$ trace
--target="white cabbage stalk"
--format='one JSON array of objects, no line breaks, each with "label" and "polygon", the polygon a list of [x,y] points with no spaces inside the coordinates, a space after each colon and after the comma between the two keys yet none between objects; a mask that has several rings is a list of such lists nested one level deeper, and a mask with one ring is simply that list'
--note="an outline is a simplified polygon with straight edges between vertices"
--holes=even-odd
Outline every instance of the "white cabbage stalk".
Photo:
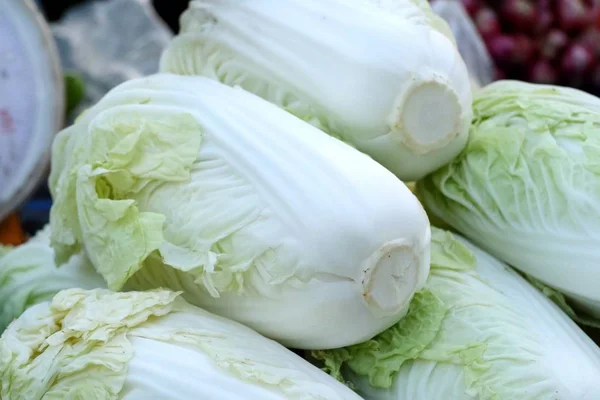
[{"label": "white cabbage stalk", "polygon": [[163,74],[128,82],[115,89],[56,138],[53,154],[53,171],[49,182],[55,201],[51,214],[53,242],[60,260],[82,246],[111,289],[168,287],[183,291],[187,301],[249,326],[267,336],[297,348],[331,348],[365,341],[402,318],[414,293],[422,287],[428,274],[430,229],[428,219],[418,200],[402,182],[372,159],[254,95],[204,78]]},{"label": "white cabbage stalk", "polygon": [[49,227],[45,227],[26,243],[11,249],[4,256],[0,247],[0,332],[2,332],[11,321],[18,317],[30,306],[50,299],[61,290],[71,288],[80,288],[89,289],[106,287],[104,280],[94,269],[87,259],[80,254],[73,255],[62,268],[57,268],[54,262],[54,252],[50,246],[50,232]]},{"label": "white cabbage stalk", "polygon": [[181,31],[165,51],[161,60],[161,71],[189,75],[202,75],[232,86],[239,86],[262,97],[371,156],[403,180],[415,180],[452,160],[462,149],[466,143],[471,115],[471,91],[467,69],[454,43],[452,34],[446,23],[433,14],[427,2],[405,0],[193,0],[181,19]]},{"label": "white cabbage stalk", "polygon": [[488,86],[479,92],[474,103],[474,120],[468,145],[463,154],[449,165],[437,171],[419,184],[419,195],[433,218],[441,219],[497,257],[570,297],[584,310],[600,318],[600,99],[583,92],[573,89],[511,81],[501,81]]},{"label": "white cabbage stalk", "polygon": [[58,293],[53,300],[30,308],[6,330],[0,339],[0,397],[4,400],[62,399],[177,400],[217,399],[238,400],[360,400],[359,396],[337,381],[282,346],[237,323],[214,315],[188,304],[171,291],[156,291],[117,293],[101,289],[92,290],[70,289]]},{"label": "white cabbage stalk", "polygon": [[314,357],[326,361],[326,369],[336,376],[349,381],[365,400],[600,400],[600,349],[552,302],[509,267],[460,237],[454,237],[448,232],[434,228],[432,234],[431,272],[425,289],[416,295],[407,316],[396,325],[373,339],[358,345],[336,350],[313,352]]}]

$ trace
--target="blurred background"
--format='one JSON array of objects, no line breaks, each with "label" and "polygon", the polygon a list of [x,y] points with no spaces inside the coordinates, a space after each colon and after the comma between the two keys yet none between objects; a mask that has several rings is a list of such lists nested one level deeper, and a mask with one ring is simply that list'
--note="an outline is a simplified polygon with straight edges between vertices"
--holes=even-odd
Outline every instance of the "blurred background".
[{"label": "blurred background", "polygon": [[[190,0],[153,0],[152,5],[159,15],[169,26],[174,32],[178,30],[178,22],[180,14],[184,11]],[[48,21],[54,22],[59,20],[65,12],[67,10],[71,7],[82,3],[89,2],[85,0],[41,0],[37,2],[41,5],[42,10]],[[110,1],[108,0],[97,0],[100,1]]]},{"label": "blurred background", "polygon": [[[589,92],[600,93],[600,17],[599,10],[600,0],[456,0],[462,4],[482,38],[497,68],[494,72],[495,79],[502,78],[518,79],[542,83],[559,84],[581,88]],[[152,5],[160,16],[175,33],[178,29],[178,17],[187,6],[189,0],[153,0]],[[69,7],[82,2],[74,0],[41,0],[41,4],[45,14],[50,21],[57,21]]]},{"label": "blurred background", "polygon": [[[469,68],[475,86],[481,86],[497,79],[516,79],[539,83],[558,84],[578,88],[600,96],[600,0],[434,0],[432,4],[434,11],[446,19],[457,38],[459,49]],[[156,72],[160,53],[169,39],[179,29],[178,18],[188,5],[188,0],[34,0],[46,21],[57,44],[57,54],[65,77],[66,105],[64,124],[68,124],[77,114],[100,98],[112,87],[127,79]],[[51,203],[45,176],[39,180],[36,190],[15,204],[0,202],[0,242],[16,244],[47,223]]]},{"label": "blurred background", "polygon": [[[66,99],[64,125],[68,124],[78,113],[104,95],[110,88],[127,79],[156,72],[160,52],[172,34],[179,29],[178,18],[188,4],[189,0],[94,0],[29,0],[35,5],[48,26],[57,45],[57,50],[65,80]],[[47,175],[46,171],[34,190],[23,200],[19,199],[4,201],[0,198],[0,243],[18,245],[48,222],[51,201],[46,182]],[[3,33],[0,25],[0,45],[11,46],[9,42],[15,38]],[[36,157],[32,150],[21,149],[18,158]],[[8,148],[19,149],[18,139],[14,139],[12,144],[7,137]],[[5,190],[11,178],[0,179],[0,190]],[[0,101],[10,102],[10,95],[0,93]],[[11,162],[0,153],[0,166]],[[7,147],[0,136],[1,147]],[[17,115],[16,130],[20,135]],[[23,187],[30,182],[19,182]],[[8,13],[9,18],[14,18],[15,14]],[[109,18],[117,14],[120,18]]]}]

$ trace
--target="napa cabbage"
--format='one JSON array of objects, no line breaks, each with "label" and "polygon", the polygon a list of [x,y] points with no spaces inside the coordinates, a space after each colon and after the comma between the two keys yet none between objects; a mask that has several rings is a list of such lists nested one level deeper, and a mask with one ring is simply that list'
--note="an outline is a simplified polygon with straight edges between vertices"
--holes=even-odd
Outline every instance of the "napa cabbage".
[{"label": "napa cabbage", "polygon": [[425,288],[415,296],[407,316],[392,327],[371,340],[346,348],[312,352],[313,359],[322,363],[328,372],[351,385],[367,400],[584,400],[600,399],[600,349],[550,300],[509,267],[462,237],[434,227],[432,231],[431,272]]},{"label": "napa cabbage", "polygon": [[474,118],[469,141],[465,150],[458,158],[419,183],[418,192],[432,218],[440,219],[500,259],[545,284],[565,294],[579,310],[600,317],[600,203],[600,99],[575,89],[511,81],[499,81],[488,86],[478,93],[474,102]]},{"label": "napa cabbage", "polygon": [[260,96],[371,156],[403,180],[418,179],[453,159],[465,145],[471,116],[471,87],[467,69],[456,47],[453,36],[446,23],[433,13],[428,3],[421,0],[197,0],[192,2],[181,18],[181,30],[166,49],[161,59],[161,71],[187,75],[202,75],[231,86],[239,86]]},{"label": "napa cabbage", "polygon": [[18,317],[29,307],[38,303],[49,300],[61,290],[71,288],[80,288],[89,289],[105,287],[106,285],[102,277],[98,274],[84,255],[75,253],[60,269],[56,267],[54,260],[54,253],[50,245],[50,230],[47,225],[27,242],[19,246],[8,248],[5,255],[0,254],[0,332],[2,332],[11,321]]},{"label": "napa cabbage", "polygon": [[168,287],[183,292],[185,298],[193,304],[242,323],[271,338],[296,348],[330,348],[361,342],[389,327],[403,316],[414,293],[423,286],[429,269],[430,226],[425,211],[410,190],[395,176],[367,156],[258,97],[240,89],[231,88],[207,78],[160,74],[123,83],[57,136],[53,149],[50,185],[54,203],[51,211],[52,239],[59,264],[74,252],[84,251],[112,290]]},{"label": "napa cabbage", "polygon": [[104,289],[87,290],[69,289],[60,292],[50,301],[31,307],[5,331],[0,339],[0,397],[5,400],[62,399],[144,400],[152,399],[173,400],[217,399],[240,400],[356,400],[361,399],[349,389],[282,346],[237,323],[214,315],[188,304],[176,293],[165,290],[117,293]]}]

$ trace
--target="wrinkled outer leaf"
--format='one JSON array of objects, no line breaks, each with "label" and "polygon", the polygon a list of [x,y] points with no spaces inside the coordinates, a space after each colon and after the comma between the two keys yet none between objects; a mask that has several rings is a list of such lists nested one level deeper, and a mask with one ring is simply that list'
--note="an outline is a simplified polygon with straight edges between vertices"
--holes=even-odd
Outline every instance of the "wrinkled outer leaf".
[{"label": "wrinkled outer leaf", "polygon": [[[54,189],[56,202],[51,211],[51,220],[53,244],[57,250],[58,262],[62,263],[85,242],[86,250],[94,264],[112,289],[120,289],[129,278],[142,266],[142,262],[163,243],[162,228],[165,219],[164,215],[150,212],[140,212],[135,201],[127,198],[152,182],[175,182],[188,180],[190,166],[196,159],[202,138],[202,129],[193,117],[181,112],[166,112],[132,106],[115,111],[107,111],[80,135],[89,138],[89,144],[83,154],[73,156],[80,164],[63,176]],[[54,158],[67,157],[58,140],[54,150]],[[115,260],[118,260],[119,269],[115,269]]]},{"label": "wrinkled outer leaf", "polygon": [[313,352],[312,356],[324,363],[326,372],[343,381],[347,381],[367,399],[430,400],[570,400],[600,397],[600,383],[597,379],[600,369],[600,349],[549,300],[508,267],[463,239],[434,228],[432,242],[432,270],[425,289],[415,297],[407,316],[393,327],[365,343],[341,349]]},{"label": "wrinkled outer leaf", "polygon": [[26,243],[12,249],[3,256],[0,256],[0,334],[12,320],[19,317],[27,308],[38,303],[51,300],[60,290],[71,288],[78,288],[91,289],[105,287],[105,283],[103,279],[95,270],[87,258],[81,254],[77,254],[70,258],[68,262],[60,268],[57,268],[54,262],[54,253],[50,245],[50,230],[47,225]]},{"label": "wrinkled outer leaf", "polygon": [[574,89],[501,80],[479,92],[474,102],[474,118],[467,147],[457,159],[419,183],[418,192],[429,213],[441,219],[497,257],[576,301],[578,305],[600,317],[600,192],[600,99]]},{"label": "wrinkled outer leaf", "polygon": [[186,300],[211,312],[234,320],[290,347],[315,349],[332,348],[359,343],[387,329],[405,315],[411,298],[424,285],[429,269],[430,225],[422,205],[402,182],[371,158],[249,92],[227,86],[204,77],[158,74],[119,85],[56,137],[49,183],[54,201],[51,213],[52,243],[59,267],[74,254],[84,252],[112,290],[144,290],[164,287],[181,292]]},{"label": "wrinkled outer leaf", "polygon": [[117,399],[126,379],[127,365],[135,352],[126,336],[126,331],[146,321],[149,317],[165,315],[172,310],[176,293],[155,291],[146,293],[117,295],[103,290],[88,292],[78,289],[71,289],[59,293],[50,304],[45,303],[32,307],[25,315],[10,326],[0,340],[0,394],[3,399],[11,400],[84,398],[99,399]]},{"label": "wrinkled outer leaf", "polygon": [[161,290],[120,293],[100,289],[89,291],[71,289],[58,293],[51,302],[34,306],[8,328],[0,339],[0,397],[5,400],[66,399],[106,400],[113,399],[144,400],[149,398],[187,400],[203,398],[217,399],[296,400],[359,400],[353,392],[283,347],[234,322],[210,314],[185,302],[174,292]]}]

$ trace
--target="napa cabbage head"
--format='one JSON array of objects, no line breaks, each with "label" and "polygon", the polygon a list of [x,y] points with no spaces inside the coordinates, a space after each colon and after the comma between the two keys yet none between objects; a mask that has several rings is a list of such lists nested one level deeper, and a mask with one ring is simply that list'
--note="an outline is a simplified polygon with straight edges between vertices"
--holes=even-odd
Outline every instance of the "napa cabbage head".
[{"label": "napa cabbage head", "polygon": [[340,349],[312,352],[313,358],[323,363],[328,372],[353,386],[366,400],[449,400],[575,400],[600,398],[600,349],[551,301],[510,268],[461,237],[433,227],[432,240],[431,272],[425,289],[415,296],[407,316],[394,326],[372,339],[361,344]]},{"label": "napa cabbage head", "polygon": [[8,327],[0,339],[0,397],[5,400],[57,399],[182,400],[209,399],[252,400],[359,400],[358,395],[287,349],[244,326],[189,305],[176,293],[164,290],[118,293],[103,289],[88,290],[70,289],[58,293],[52,300],[32,307]]},{"label": "napa cabbage head", "polygon": [[9,253],[14,247],[10,245],[0,245],[0,258]]},{"label": "napa cabbage head", "polygon": [[465,150],[455,161],[420,182],[418,192],[431,216],[442,220],[499,258],[545,284],[566,294],[582,309],[600,316],[600,140],[600,99],[575,89],[508,81],[502,81],[489,85],[477,94],[474,104],[474,117],[469,141]]},{"label": "napa cabbage head", "polygon": [[54,261],[54,253],[50,245],[50,228],[46,226],[27,242],[17,247],[13,247],[4,255],[0,255],[0,332],[2,332],[10,322],[21,315],[27,308],[38,303],[49,300],[57,293],[63,289],[74,288],[92,289],[106,286],[102,277],[98,274],[84,255],[77,254],[70,258],[67,263],[58,269]]},{"label": "napa cabbage head", "polygon": [[337,347],[364,341],[397,322],[405,313],[413,294],[422,287],[428,274],[430,229],[428,219],[418,200],[403,183],[374,160],[260,98],[242,90],[231,88],[206,78],[161,74],[125,83],[114,90],[57,137],[53,151],[53,168],[49,183],[55,201],[51,211],[52,241],[60,259],[82,248],[112,290],[167,287],[184,292],[184,297],[194,304],[247,325],[269,337],[296,348],[322,348]]},{"label": "napa cabbage head", "polygon": [[181,18],[181,30],[166,49],[161,60],[161,71],[187,75],[202,75],[231,86],[240,86],[353,146],[372,157],[403,180],[418,179],[453,159],[466,144],[472,101],[469,76],[447,24],[434,14],[426,0],[245,0],[195,0]]}]

